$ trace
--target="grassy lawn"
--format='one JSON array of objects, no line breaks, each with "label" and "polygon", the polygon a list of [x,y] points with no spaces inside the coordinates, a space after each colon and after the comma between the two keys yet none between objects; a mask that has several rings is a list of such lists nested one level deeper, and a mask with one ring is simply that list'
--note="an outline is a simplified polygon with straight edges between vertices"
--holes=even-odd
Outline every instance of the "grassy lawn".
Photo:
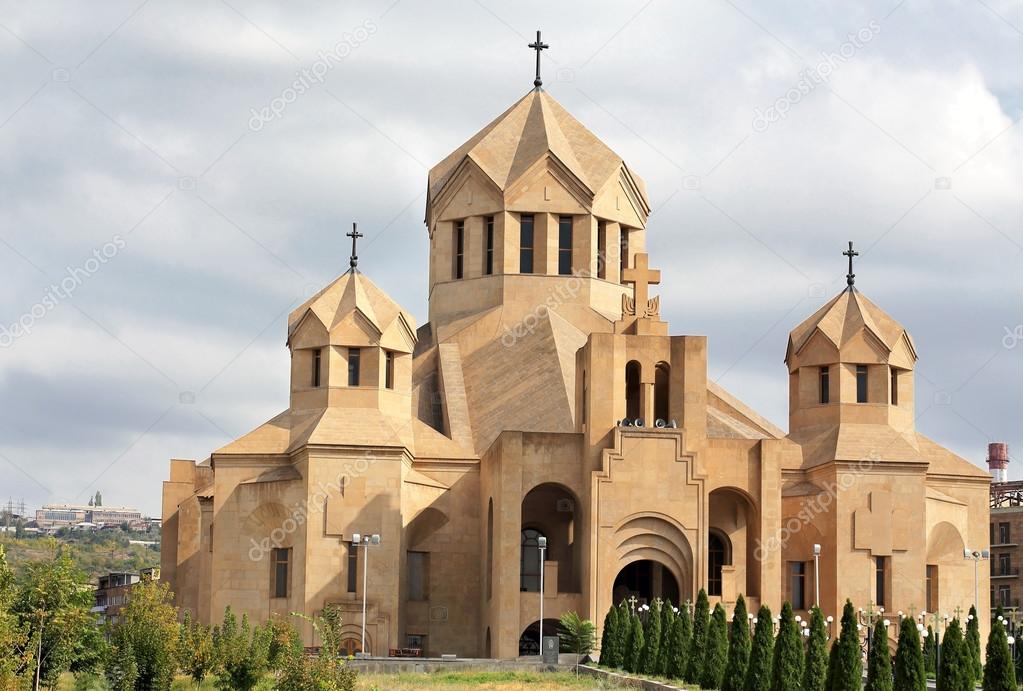
[{"label": "grassy lawn", "polygon": [[396,675],[374,674],[359,675],[357,691],[412,691],[420,689],[436,689],[440,691],[466,691],[473,690],[496,691],[551,691],[597,689],[601,687],[595,678],[568,673],[499,672],[445,672],[429,674],[400,674]]}]

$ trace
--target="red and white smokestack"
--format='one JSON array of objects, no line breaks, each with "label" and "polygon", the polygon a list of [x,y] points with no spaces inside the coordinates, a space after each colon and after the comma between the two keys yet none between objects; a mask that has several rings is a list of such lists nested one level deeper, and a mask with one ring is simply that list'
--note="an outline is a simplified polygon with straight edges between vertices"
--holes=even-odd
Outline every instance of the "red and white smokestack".
[{"label": "red and white smokestack", "polygon": [[988,463],[990,472],[993,478],[993,483],[1000,483],[1007,482],[1007,468],[1009,461],[1007,444],[1003,442],[994,442],[988,444]]}]

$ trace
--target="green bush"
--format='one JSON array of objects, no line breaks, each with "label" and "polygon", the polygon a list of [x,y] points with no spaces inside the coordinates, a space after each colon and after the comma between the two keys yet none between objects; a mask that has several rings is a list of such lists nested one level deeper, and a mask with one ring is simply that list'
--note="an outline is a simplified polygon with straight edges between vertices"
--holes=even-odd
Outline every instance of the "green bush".
[{"label": "green bush", "polygon": [[625,669],[630,672],[639,674],[642,670],[642,654],[645,646],[643,625],[640,619],[635,613],[630,614],[630,630],[628,647],[625,653],[625,658],[626,662]]},{"label": "green bush", "polygon": [[617,657],[617,653],[615,644],[617,635],[618,615],[618,608],[612,605],[605,616],[601,638],[600,653],[600,664],[606,666],[614,668],[618,666]]},{"label": "green bush", "polygon": [[900,623],[900,630],[894,668],[894,691],[926,691],[926,674],[924,660],[919,633],[914,618],[907,617],[902,619]]},{"label": "green bush", "polygon": [[960,622],[957,617],[950,623],[942,640],[940,652],[940,663],[937,679],[937,691],[971,691],[974,687],[972,661],[967,647],[967,643],[962,634]]},{"label": "green bush", "polygon": [[267,628],[250,626],[247,615],[243,615],[240,627],[229,606],[225,612],[224,621],[220,628],[217,654],[220,661],[222,670],[217,679],[217,687],[223,691],[251,691],[269,667],[270,632]]},{"label": "green bush", "polygon": [[865,691],[892,691],[893,685],[892,671],[888,641],[887,628],[884,621],[876,621],[873,630],[868,665],[868,673]]},{"label": "green bush", "polygon": [[772,691],[800,691],[802,685],[803,669],[803,650],[800,629],[795,620],[793,611],[790,603],[786,602],[783,606],[780,619],[779,631],[775,641],[772,668]]},{"label": "green bush", "polygon": [[838,641],[834,643],[831,657],[829,661],[828,691],[861,691],[862,685],[862,663],[859,644],[859,636],[857,627],[856,614],[851,601],[847,600],[843,609],[843,614],[841,620],[841,629]]},{"label": "green bush", "polygon": [[657,664],[660,653],[661,638],[662,634],[661,629],[661,603],[660,599],[655,599],[653,605],[647,614],[647,619],[644,629],[644,646],[641,664],[641,672],[652,675],[657,674]]},{"label": "green bush", "polygon": [[703,663],[701,673],[700,686],[704,689],[716,689],[720,687],[728,657],[727,623],[725,610],[719,602],[715,607],[708,626]]},{"label": "green bush", "polygon": [[709,625],[709,601],[705,590],[701,588],[697,599],[693,621],[693,630],[689,647],[694,654],[689,654],[684,677],[685,681],[695,684],[700,682],[702,674],[703,653],[705,649],[707,632]]},{"label": "green bush", "polygon": [[730,631],[727,663],[721,684],[722,691],[743,691],[751,648],[750,624],[745,599],[739,594],[733,614]]},{"label": "green bush", "polygon": [[803,691],[825,691],[827,679],[828,660],[827,649],[827,635],[824,617],[819,607],[812,608],[811,614],[804,671]]},{"label": "green bush", "polygon": [[310,623],[321,641],[320,653],[314,658],[307,658],[302,651],[294,646],[284,646],[283,650],[288,651],[282,675],[277,686],[278,691],[354,691],[357,679],[357,672],[349,666],[341,648],[342,638],[342,620],[340,611],[337,607],[327,606],[320,616],[311,618],[296,614]]},{"label": "green bush", "polygon": [[657,676],[664,676],[667,672],[671,633],[674,621],[676,617],[672,605],[668,600],[661,603],[661,620],[660,643],[653,673]]},{"label": "green bush", "polygon": [[937,648],[939,642],[932,627],[928,625],[927,630],[928,634],[924,642],[924,656],[925,672],[929,674],[935,674],[937,667]]},{"label": "green bush", "polygon": [[745,691],[768,691],[771,687],[773,655],[773,643],[774,639],[772,614],[769,607],[762,605],[757,614],[751,650],[744,688]]},{"label": "green bush", "polygon": [[968,620],[965,638],[967,645],[967,649],[970,659],[971,667],[974,680],[980,680],[983,674],[980,651],[981,646],[980,641],[979,622],[976,607],[971,605],[968,615]]},{"label": "green bush", "polygon": [[689,648],[692,630],[692,624],[689,612],[688,603],[684,603],[673,623],[668,654],[666,664],[665,675],[672,679],[681,680],[684,675],[687,664]]},{"label": "green bush", "polygon": [[997,620],[992,624],[986,647],[986,664],[983,671],[983,691],[1017,691],[1016,675],[1006,635],[1005,626]]}]

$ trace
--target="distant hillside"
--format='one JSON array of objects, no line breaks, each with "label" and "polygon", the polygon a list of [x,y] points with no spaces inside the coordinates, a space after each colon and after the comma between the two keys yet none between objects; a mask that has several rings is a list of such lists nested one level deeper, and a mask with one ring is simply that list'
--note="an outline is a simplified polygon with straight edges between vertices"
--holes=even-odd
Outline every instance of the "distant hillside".
[{"label": "distant hillside", "polygon": [[[136,572],[143,568],[160,565],[159,532],[139,533],[119,530],[90,532],[60,530],[55,538],[44,536],[27,536],[19,539],[9,534],[0,534],[0,543],[5,547],[8,563],[17,571],[29,562],[46,558],[50,553],[50,539],[56,539],[58,543],[73,546],[76,563],[90,575],[90,579],[95,583],[100,575],[118,571]],[[129,544],[133,541],[156,541],[155,545]]]}]

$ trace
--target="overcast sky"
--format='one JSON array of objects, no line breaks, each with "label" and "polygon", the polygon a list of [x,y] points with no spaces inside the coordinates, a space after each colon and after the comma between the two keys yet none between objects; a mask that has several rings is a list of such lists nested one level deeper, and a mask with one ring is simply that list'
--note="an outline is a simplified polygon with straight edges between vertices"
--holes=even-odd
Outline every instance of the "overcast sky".
[{"label": "overcast sky", "polygon": [[420,321],[426,321],[427,235],[423,222],[426,170],[531,88],[534,56],[525,44],[543,28],[545,88],[644,177],[653,206],[647,235],[652,265],[662,269],[662,310],[674,334],[707,334],[710,376],[784,428],[787,424],[786,341],[788,331],[844,286],[846,241],[857,242],[857,286],[910,330],[918,346],[917,428],[981,465],[989,440],[1006,440],[1023,462],[1020,405],[1023,386],[1023,70],[1023,6],[1010,0],[915,0],[849,3],[652,0],[648,2],[471,2],[293,3],[133,0],[101,3],[0,2],[0,443],[0,499],[79,502],[100,488],[107,504],[135,504],[157,515],[169,457],[200,459],[284,409],[288,400],[287,311],[347,267],[348,230],[355,219],[365,233],[359,267]]}]

